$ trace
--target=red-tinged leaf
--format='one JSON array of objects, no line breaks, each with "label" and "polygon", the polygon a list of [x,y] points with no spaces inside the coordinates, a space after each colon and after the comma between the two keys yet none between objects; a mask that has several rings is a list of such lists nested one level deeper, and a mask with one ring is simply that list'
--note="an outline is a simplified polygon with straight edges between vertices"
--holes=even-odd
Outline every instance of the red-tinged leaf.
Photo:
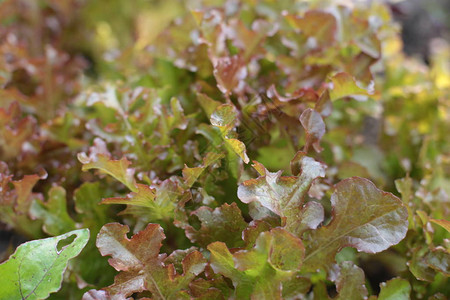
[{"label": "red-tinged leaf", "polygon": [[242,50],[243,54],[242,55],[244,60],[247,61],[251,58],[255,57],[259,55],[264,54],[265,50],[261,45],[262,42],[266,36],[268,30],[273,29],[273,24],[269,24],[263,20],[258,20],[254,21],[253,26],[258,28],[258,30],[249,30],[240,19],[232,19],[229,23],[229,31],[228,33],[233,41],[234,46]]},{"label": "red-tinged leaf", "polygon": [[150,224],[142,231],[136,234],[130,239],[126,235],[129,231],[128,226],[117,223],[109,223],[102,227],[98,235],[96,244],[102,256],[110,255],[109,263],[118,271],[122,271],[141,270],[146,264],[158,264],[158,260],[159,250],[162,244],[161,243],[165,236],[161,227],[157,224]]},{"label": "red-tinged leaf", "polygon": [[269,231],[271,228],[270,224],[266,222],[259,220],[253,220],[249,225],[242,233],[242,238],[245,242],[246,244],[245,249],[249,250],[249,249],[253,248],[258,237],[262,232]]},{"label": "red-tinged leaf", "polygon": [[336,187],[331,199],[333,218],[328,225],[311,232],[306,243],[306,255],[303,270],[313,272],[321,268],[328,269],[333,262],[336,254],[340,249],[349,246],[367,253],[376,253],[384,250],[398,243],[405,237],[408,226],[408,214],[406,209],[398,198],[391,194],[377,189],[373,183],[365,179],[354,177],[340,182]]},{"label": "red-tinged leaf", "polygon": [[104,289],[107,293],[108,296],[107,299],[119,300],[123,300],[128,299],[128,296],[134,293],[141,292],[145,290],[145,275],[139,273],[135,271],[131,271],[129,272],[122,272],[115,276],[113,285],[110,286]]},{"label": "red-tinged leaf", "polygon": [[215,273],[218,273],[231,279],[236,289],[234,294],[241,299],[247,299],[251,297],[255,299],[281,299],[282,283],[291,279],[295,273],[301,266],[304,254],[304,248],[301,240],[281,228],[277,228],[267,232],[261,233],[257,240],[254,248],[250,250],[242,250],[232,254],[223,242],[216,242],[209,245],[208,249],[211,253],[210,263]]},{"label": "red-tinged leaf", "polygon": [[410,300],[411,287],[410,283],[406,280],[401,278],[395,278],[380,284],[380,291],[379,295],[378,300]]},{"label": "red-tinged leaf", "polygon": [[231,292],[230,288],[224,279],[224,278],[219,275],[217,277],[210,280],[206,280],[201,278],[194,281],[190,284],[191,293],[194,297],[194,299],[200,299],[204,300],[213,299],[229,299]]},{"label": "red-tinged leaf", "polygon": [[309,108],[304,111],[300,117],[300,121],[306,132],[306,140],[305,151],[307,152],[311,144],[317,152],[321,152],[323,150],[320,146],[320,141],[325,133],[325,124],[320,114],[314,110]]},{"label": "red-tinged leaf", "polygon": [[41,194],[33,194],[32,190],[38,179],[46,177],[46,173],[40,176],[38,175],[25,175],[22,180],[12,181],[13,175],[10,175],[8,167],[5,163],[0,161],[0,220],[5,224],[7,224],[19,232],[32,238],[40,238],[42,235],[40,220],[33,220],[29,218],[29,211],[33,202],[33,198],[38,198],[42,196]]},{"label": "red-tinged leaf", "polygon": [[342,98],[349,97],[359,101],[365,101],[370,95],[369,91],[365,89],[358,86],[355,80],[352,76],[347,73],[342,72],[335,75],[331,78],[333,84],[333,88],[330,92],[330,96],[331,102]]},{"label": "red-tinged leaf", "polygon": [[311,10],[306,12],[304,16],[300,18],[292,15],[285,15],[288,21],[292,27],[298,30],[306,36],[309,37],[314,38],[316,43],[321,47],[330,45],[334,43],[337,27],[337,23],[335,18],[332,14],[320,11],[315,10]]},{"label": "red-tinged leaf", "polygon": [[241,56],[235,55],[236,56],[228,57],[229,56],[217,58],[214,64],[214,69],[213,73],[216,79],[218,88],[222,93],[226,95],[230,95],[234,91],[240,92],[245,85],[244,80],[247,76],[247,70],[245,62]]},{"label": "red-tinged leaf", "polygon": [[205,269],[206,261],[200,252],[194,251],[187,254],[182,261],[183,274],[177,274],[174,264],[165,265],[164,256],[159,254],[162,241],[165,237],[161,227],[157,224],[150,224],[143,230],[134,235],[130,240],[126,235],[129,230],[128,226],[115,223],[104,225],[99,234],[97,240],[97,246],[103,256],[110,255],[109,263],[117,270],[122,272],[116,276],[114,284],[104,289],[111,299],[124,299],[133,293],[149,290],[152,294],[154,299],[178,299],[180,293],[187,289],[191,281]]},{"label": "red-tinged leaf", "polygon": [[437,273],[435,269],[430,266],[425,259],[425,256],[428,252],[428,248],[424,246],[425,247],[419,247],[412,249],[412,256],[411,260],[407,262],[409,270],[418,280],[432,282]]},{"label": "red-tinged leaf", "polygon": [[308,191],[314,179],[325,176],[324,168],[322,164],[309,157],[304,157],[301,164],[302,170],[300,176],[285,177],[281,176],[281,171],[274,173],[266,171],[265,175],[258,178],[248,180],[239,186],[238,191],[238,196],[241,201],[245,203],[256,201],[280,216],[287,218],[287,223],[293,222],[299,211],[303,202],[304,197]]},{"label": "red-tinged leaf", "polygon": [[186,298],[185,290],[188,288],[190,282],[199,274],[203,271],[206,264],[206,261],[201,253],[197,251],[195,251],[188,254],[182,262],[183,268],[183,274],[181,275],[176,273],[174,266],[170,264],[165,267],[160,267],[150,266],[145,269],[145,285],[146,289],[151,291],[155,299],[175,299]]},{"label": "red-tinged leaf", "polygon": [[449,232],[450,232],[450,221],[441,219],[429,219],[429,221],[438,225],[439,225],[445,229]]},{"label": "red-tinged leaf", "polygon": [[[302,88],[297,90],[290,94],[283,96],[279,94],[275,86],[276,85],[271,85],[266,93],[268,97],[274,101],[273,105],[276,107],[284,106],[286,102],[289,102],[295,100],[299,100],[309,102],[316,102],[319,98],[317,94],[313,89],[309,88]],[[272,104],[271,102],[267,104]],[[285,112],[288,113],[290,112]]]},{"label": "red-tinged leaf", "polygon": [[103,290],[97,290],[94,289],[87,291],[83,296],[82,300],[105,300],[112,299],[109,295],[107,291]]},{"label": "red-tinged leaf", "polygon": [[348,261],[345,261],[338,265],[335,265],[330,271],[330,280],[335,281],[338,296],[333,299],[340,300],[362,300],[367,298],[368,293],[365,284],[365,276],[363,270],[361,269],[352,262]]},{"label": "red-tinged leaf", "polygon": [[97,169],[104,173],[109,175],[113,177],[122,183],[132,191],[135,192],[138,192],[134,178],[134,170],[128,168],[131,163],[126,157],[123,157],[119,160],[112,160],[108,155],[101,153],[96,153],[92,154],[88,157],[85,153],[78,153],[78,160],[83,164],[82,169],[84,171],[92,169]]},{"label": "red-tinged leaf", "polygon": [[32,140],[34,135],[37,130],[36,121],[33,117],[29,116],[22,118],[20,106],[17,102],[12,102],[7,110],[0,108],[0,145],[1,159],[7,161],[12,159],[22,153],[24,143]]},{"label": "red-tinged leaf", "polygon": [[198,243],[200,246],[205,247],[209,244],[215,241],[221,241],[226,243],[229,248],[241,247],[243,243],[242,236],[242,232],[247,226],[247,224],[242,217],[240,209],[237,206],[235,202],[230,205],[225,203],[221,207],[214,209],[204,206],[201,207],[191,214],[197,216],[201,223],[199,231],[190,226],[185,227],[186,235],[193,243]]},{"label": "red-tinged leaf", "polygon": [[291,173],[296,176],[297,176],[301,173],[302,163],[303,158],[307,155],[307,153],[303,151],[298,151],[290,162]]},{"label": "red-tinged leaf", "polygon": [[[26,175],[20,180],[16,181],[12,181],[14,186],[17,197],[15,202],[14,211],[19,214],[27,214],[29,210],[31,203],[31,197],[33,188],[37,182],[41,177],[37,175]],[[70,231],[70,230],[63,232],[64,233]]]},{"label": "red-tinged leaf", "polygon": [[297,236],[301,237],[306,230],[311,229],[316,229],[324,220],[324,210],[323,206],[319,203],[314,201],[310,201],[303,206],[297,215],[295,220],[294,220],[286,226],[286,229]]}]

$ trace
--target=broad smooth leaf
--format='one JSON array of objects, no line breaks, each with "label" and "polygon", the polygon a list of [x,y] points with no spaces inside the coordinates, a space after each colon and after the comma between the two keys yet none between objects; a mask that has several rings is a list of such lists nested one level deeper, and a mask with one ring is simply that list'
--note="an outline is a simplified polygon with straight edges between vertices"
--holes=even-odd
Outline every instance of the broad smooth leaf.
[{"label": "broad smooth leaf", "polygon": [[311,232],[308,238],[304,241],[306,245],[306,253],[303,270],[313,272],[321,268],[328,269],[333,262],[337,252],[343,248],[349,246],[366,253],[376,253],[384,250],[398,243],[405,237],[408,226],[408,214],[400,199],[391,194],[381,191],[369,180],[357,177],[353,177],[342,181],[337,185],[331,199],[333,218],[329,224]]},{"label": "broad smooth leaf", "polygon": [[395,278],[380,284],[380,292],[378,300],[409,300],[410,298],[411,288],[410,284],[407,280],[400,278]]},{"label": "broad smooth leaf", "polygon": [[[0,265],[0,287],[0,299],[44,299],[48,297],[50,293],[56,292],[60,289],[64,272],[67,266],[68,261],[78,255],[85,246],[89,239],[89,229],[80,229],[55,237],[27,242],[21,245],[16,249],[15,253],[10,256],[9,260]],[[69,244],[61,248],[58,243],[75,235],[77,237]]]}]

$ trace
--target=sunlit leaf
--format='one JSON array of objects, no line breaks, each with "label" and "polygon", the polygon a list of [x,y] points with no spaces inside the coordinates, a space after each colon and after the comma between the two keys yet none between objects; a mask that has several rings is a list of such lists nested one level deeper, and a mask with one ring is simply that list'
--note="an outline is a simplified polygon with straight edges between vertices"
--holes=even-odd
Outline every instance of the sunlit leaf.
[{"label": "sunlit leaf", "polygon": [[[89,229],[80,229],[55,237],[27,242],[19,246],[13,255],[7,261],[0,265],[0,273],[6,276],[0,276],[0,282],[2,287],[0,290],[0,298],[5,299],[44,299],[61,288],[62,279],[69,260],[77,256],[85,246],[89,239]],[[59,242],[70,242],[63,246]],[[75,236],[75,240],[70,240],[71,236]]]},{"label": "sunlit leaf", "polygon": [[350,97],[360,101],[365,100],[370,96],[370,93],[365,89],[358,86],[354,78],[347,73],[339,73],[331,78],[333,84],[333,88],[330,92],[330,97],[332,101],[334,101],[346,97]]}]

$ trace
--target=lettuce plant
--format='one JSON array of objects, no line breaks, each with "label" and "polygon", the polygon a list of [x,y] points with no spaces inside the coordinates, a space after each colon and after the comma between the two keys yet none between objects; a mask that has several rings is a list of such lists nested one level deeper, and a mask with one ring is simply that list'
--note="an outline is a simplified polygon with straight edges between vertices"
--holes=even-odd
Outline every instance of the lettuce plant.
[{"label": "lettuce plant", "polygon": [[[0,219],[2,226],[32,241],[23,244],[1,267],[6,297],[30,299],[329,299],[444,299],[449,294],[450,226],[449,185],[450,156],[446,132],[449,126],[450,46],[441,39],[430,44],[433,55],[429,66],[402,53],[398,26],[392,19],[388,3],[353,1],[166,1],[150,4],[144,1],[45,1],[33,5],[25,1],[0,2],[2,21],[0,52],[1,115],[0,142]],[[38,273],[30,277],[30,269],[22,275],[24,261]]]}]

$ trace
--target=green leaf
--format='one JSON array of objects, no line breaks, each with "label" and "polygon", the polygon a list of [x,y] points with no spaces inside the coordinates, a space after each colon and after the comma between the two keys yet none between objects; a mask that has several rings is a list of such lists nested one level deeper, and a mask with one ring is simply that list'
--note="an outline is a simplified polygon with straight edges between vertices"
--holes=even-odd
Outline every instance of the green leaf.
[{"label": "green leaf", "polygon": [[444,228],[449,232],[450,232],[450,221],[446,220],[436,219],[430,219],[429,221],[433,222],[434,223],[439,225]]},{"label": "green leaf", "polygon": [[[0,294],[0,299],[44,299],[48,297],[50,293],[54,293],[60,289],[64,272],[67,266],[68,261],[79,254],[89,240],[89,229],[80,229],[55,237],[27,242],[19,246],[9,260],[0,265],[0,282],[1,287]],[[77,237],[70,243],[61,248],[59,243],[75,235]]]},{"label": "green leaf", "polygon": [[333,84],[333,88],[330,92],[330,97],[332,101],[334,101],[342,98],[349,97],[353,98],[356,100],[362,101],[367,100],[370,93],[365,89],[358,86],[355,80],[352,76],[347,73],[342,72],[335,75],[331,78]]},{"label": "green leaf", "polygon": [[237,119],[237,113],[236,109],[233,105],[229,104],[223,104],[218,106],[211,115],[210,120],[211,124],[219,128],[224,136],[227,135],[230,130],[235,127]]},{"label": "green leaf", "polygon": [[224,156],[222,153],[211,152],[207,152],[203,159],[203,163],[200,166],[196,167],[190,168],[185,165],[185,166],[182,171],[183,178],[186,184],[189,188],[196,182],[199,177],[207,167],[216,162]]},{"label": "green leaf", "polygon": [[48,199],[45,203],[38,199],[33,203],[30,209],[30,215],[35,218],[42,219],[44,224],[43,227],[44,231],[53,236],[58,235],[76,228],[76,225],[74,221],[69,215],[67,211],[67,207],[66,192],[64,188],[60,187],[52,187],[48,193]]},{"label": "green leaf", "polygon": [[407,280],[400,278],[395,278],[380,284],[380,292],[378,300],[409,300],[410,298],[411,288],[410,284]]},{"label": "green leaf", "polygon": [[208,249],[211,253],[210,263],[215,273],[218,273],[231,279],[236,289],[236,297],[240,299],[249,299],[250,297],[260,299],[281,299],[282,287],[281,283],[290,280],[299,269],[302,263],[304,252],[302,241],[280,227],[267,232],[261,233],[258,238],[254,247],[250,250],[244,250],[238,251],[233,254],[229,251],[225,244],[221,242],[215,242],[209,245]]},{"label": "green leaf", "polygon": [[123,204],[136,206],[154,208],[155,191],[150,186],[142,184],[135,184],[137,191],[129,193],[126,197],[120,197],[106,198],[102,200],[101,204]]},{"label": "green leaf", "polygon": [[191,213],[196,216],[197,216],[201,223],[201,226],[199,230],[195,230],[193,227],[189,226],[185,228],[187,237],[194,243],[198,243],[200,246],[205,247],[209,244],[215,241],[221,241],[226,243],[229,248],[235,248],[243,245],[242,235],[242,231],[247,227],[247,223],[245,222],[240,210],[234,202],[230,205],[225,203],[220,207],[213,210],[209,207],[203,206]]},{"label": "green leaf", "polygon": [[246,147],[244,143],[233,137],[236,135],[232,131],[236,125],[237,119],[237,113],[236,109],[233,105],[229,104],[223,104],[218,106],[211,115],[210,121],[212,125],[218,128],[225,143],[225,145],[229,150],[229,152],[238,154],[245,163],[249,163],[249,159],[246,153]]},{"label": "green leaf", "polygon": [[343,248],[349,246],[367,253],[376,253],[384,250],[398,243],[405,237],[408,226],[408,214],[406,209],[398,198],[391,194],[377,189],[373,183],[366,179],[355,177],[342,181],[337,185],[331,199],[333,217],[329,224],[311,232],[305,241],[306,247],[306,253],[303,270],[313,272],[321,268],[328,269],[334,261],[336,253]]},{"label": "green leaf", "polygon": [[368,293],[365,284],[365,276],[363,270],[350,261],[346,261],[334,266],[330,271],[330,279],[335,282],[338,296],[333,299],[337,300],[362,300],[367,298]]},{"label": "green leaf", "polygon": [[83,164],[82,171],[93,169],[97,169],[104,173],[109,175],[113,177],[122,183],[132,191],[137,193],[137,188],[135,184],[134,175],[133,169],[129,169],[131,162],[126,159],[128,158],[123,157],[119,160],[112,160],[108,155],[101,153],[96,153],[92,154],[88,157],[85,153],[78,153],[78,160]]},{"label": "green leaf", "polygon": [[209,97],[205,94],[201,93],[198,93],[197,96],[197,100],[209,119],[218,106],[219,106],[223,103],[214,100]]},{"label": "green leaf", "polygon": [[243,163],[248,163],[250,160],[246,153],[246,148],[245,144],[237,139],[225,139],[226,145],[230,147],[235,153],[239,155],[239,157],[245,162]]}]

